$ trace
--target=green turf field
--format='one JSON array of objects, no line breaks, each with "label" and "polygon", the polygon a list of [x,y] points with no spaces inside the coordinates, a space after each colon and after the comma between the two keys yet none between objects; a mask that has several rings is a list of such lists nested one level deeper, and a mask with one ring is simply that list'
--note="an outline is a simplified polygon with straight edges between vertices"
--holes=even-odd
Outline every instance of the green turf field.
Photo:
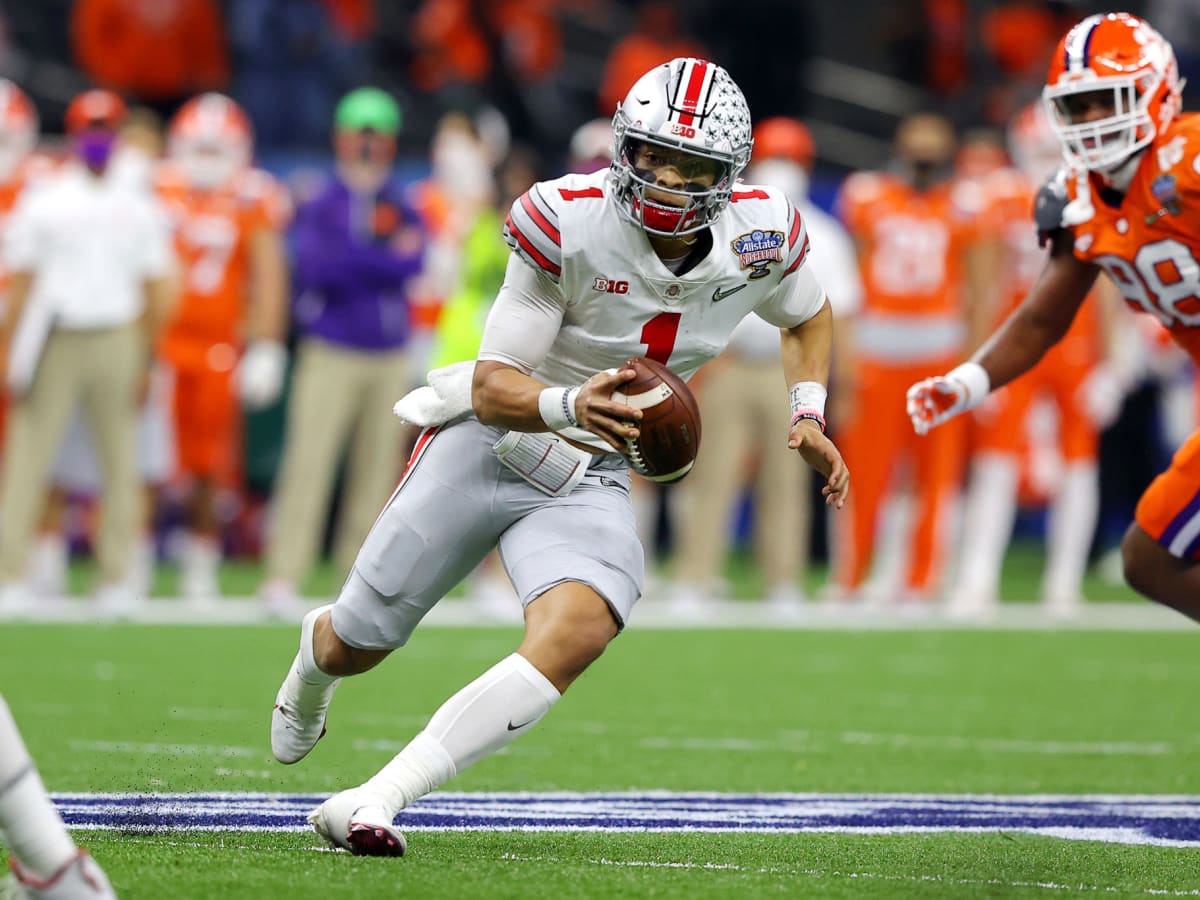
[{"label": "green turf field", "polygon": [[[978,794],[1200,794],[1200,731],[1195,714],[1200,662],[1194,633],[632,631],[621,638],[535,731],[452,782],[454,792],[631,791]],[[319,851],[317,837],[304,832],[164,831],[149,817],[119,830],[79,832],[125,898],[536,897],[821,897],[1200,896],[1200,860],[1195,849],[1065,840],[1012,829],[907,833],[789,833],[412,831],[404,860],[372,860]],[[296,644],[294,627],[45,626],[0,624],[0,682],[52,792],[279,792],[320,795],[361,781],[391,757],[445,697],[513,649],[517,632],[504,629],[425,629],[380,669],[342,685],[332,709],[328,734],[309,758],[290,768],[273,763],[266,740],[271,701]]]}]

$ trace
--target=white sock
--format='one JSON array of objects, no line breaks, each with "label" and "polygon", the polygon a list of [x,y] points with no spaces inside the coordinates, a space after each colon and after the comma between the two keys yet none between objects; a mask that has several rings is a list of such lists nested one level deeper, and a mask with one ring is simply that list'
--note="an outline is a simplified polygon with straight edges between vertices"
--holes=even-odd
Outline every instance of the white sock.
[{"label": "white sock", "polygon": [[218,575],[221,559],[221,548],[216,538],[190,531],[185,537],[181,562],[181,590],[187,596],[215,596],[219,595]]},{"label": "white sock", "polygon": [[[293,663],[293,667],[300,680],[306,684],[322,687],[339,680],[339,677],[330,675],[321,670],[316,662],[311,639],[309,640],[301,640],[299,651]],[[321,611],[329,610],[333,606],[325,606]],[[315,635],[315,624],[313,632]]]},{"label": "white sock", "polygon": [[514,652],[445,702],[434,715],[427,726],[385,767],[363,785],[364,789],[381,797],[385,807],[392,815],[441,785],[472,764],[504,747],[542,718],[562,695],[545,676],[523,657]]},{"label": "white sock", "polygon": [[6,703],[0,696],[0,839],[24,869],[40,879],[47,879],[74,857],[76,849],[61,817],[47,794],[43,783],[29,755]]},{"label": "white sock", "polygon": [[950,596],[951,602],[957,597],[994,601],[998,599],[1000,578],[1003,561],[1011,536],[1016,510],[1018,471],[1016,460],[1005,454],[985,453],[978,455],[973,463],[963,523],[957,583]]},{"label": "white sock", "polygon": [[1098,466],[1092,462],[1070,464],[1065,467],[1059,491],[1050,508],[1047,526],[1047,562],[1043,585],[1043,596],[1048,600],[1071,600],[1081,595],[1088,554],[1099,510],[1099,487]]},{"label": "white sock", "polygon": [[68,558],[68,548],[66,538],[58,532],[46,532],[38,535],[31,547],[29,557],[29,578],[34,590],[54,596],[60,596],[66,594]]}]

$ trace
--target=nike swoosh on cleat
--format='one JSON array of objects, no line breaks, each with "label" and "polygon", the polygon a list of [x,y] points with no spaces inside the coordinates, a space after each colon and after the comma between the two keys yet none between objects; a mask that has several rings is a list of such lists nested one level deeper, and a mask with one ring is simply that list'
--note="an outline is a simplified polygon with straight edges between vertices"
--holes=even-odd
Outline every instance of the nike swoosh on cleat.
[{"label": "nike swoosh on cleat", "polygon": [[714,303],[718,302],[748,286],[745,282],[727,290],[723,290],[719,287],[715,289],[712,296],[712,300]]}]

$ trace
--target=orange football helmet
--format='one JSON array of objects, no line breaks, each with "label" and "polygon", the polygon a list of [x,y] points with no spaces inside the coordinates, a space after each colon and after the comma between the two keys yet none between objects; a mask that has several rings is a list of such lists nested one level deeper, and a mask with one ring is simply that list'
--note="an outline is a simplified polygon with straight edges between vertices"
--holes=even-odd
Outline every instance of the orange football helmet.
[{"label": "orange football helmet", "polygon": [[[1182,87],[1172,46],[1144,20],[1124,12],[1091,15],[1074,26],[1059,43],[1053,56],[1043,99],[1068,160],[1089,170],[1110,171],[1120,166],[1137,151],[1150,144],[1160,129],[1165,128],[1180,112]],[[1105,116],[1088,120],[1089,103],[1103,102],[1109,109]]]},{"label": "orange football helmet", "polygon": [[38,131],[38,120],[35,109],[28,97],[15,83],[7,79],[0,79],[0,181],[7,181],[20,163],[34,149]]},{"label": "orange football helmet", "polygon": [[758,161],[769,159],[786,159],[806,168],[810,168],[815,156],[815,145],[809,129],[796,119],[780,116],[764,119],[754,130],[754,158]]},{"label": "orange football helmet", "polygon": [[193,98],[183,105],[169,123],[167,148],[168,156],[177,163],[184,177],[192,186],[207,189],[221,186],[251,162],[253,148],[253,132],[248,118],[238,104],[222,94],[211,92]]}]

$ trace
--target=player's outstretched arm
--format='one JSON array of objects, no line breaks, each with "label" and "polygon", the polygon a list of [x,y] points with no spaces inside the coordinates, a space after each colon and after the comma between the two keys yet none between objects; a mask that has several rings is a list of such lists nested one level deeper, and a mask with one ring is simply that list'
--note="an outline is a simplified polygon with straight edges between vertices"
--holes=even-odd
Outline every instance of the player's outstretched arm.
[{"label": "player's outstretched arm", "polygon": [[916,431],[922,434],[960,413],[975,407],[993,390],[1005,385],[1033,367],[1066,332],[1097,277],[1098,268],[1076,258],[1072,251],[1072,238],[1066,231],[1058,231],[1054,236],[1050,255],[1036,283],[1020,306],[967,362],[947,374],[928,378],[910,387],[907,396],[907,409]]},{"label": "player's outstretched arm", "polygon": [[788,446],[798,451],[804,461],[828,479],[822,490],[827,504],[840,508],[844,505],[849,487],[849,472],[837,448],[824,433],[824,405],[833,341],[833,319],[830,306],[827,299],[821,309],[813,316],[795,327],[781,329],[781,353],[785,377],[790,386],[793,412],[788,437]]}]

